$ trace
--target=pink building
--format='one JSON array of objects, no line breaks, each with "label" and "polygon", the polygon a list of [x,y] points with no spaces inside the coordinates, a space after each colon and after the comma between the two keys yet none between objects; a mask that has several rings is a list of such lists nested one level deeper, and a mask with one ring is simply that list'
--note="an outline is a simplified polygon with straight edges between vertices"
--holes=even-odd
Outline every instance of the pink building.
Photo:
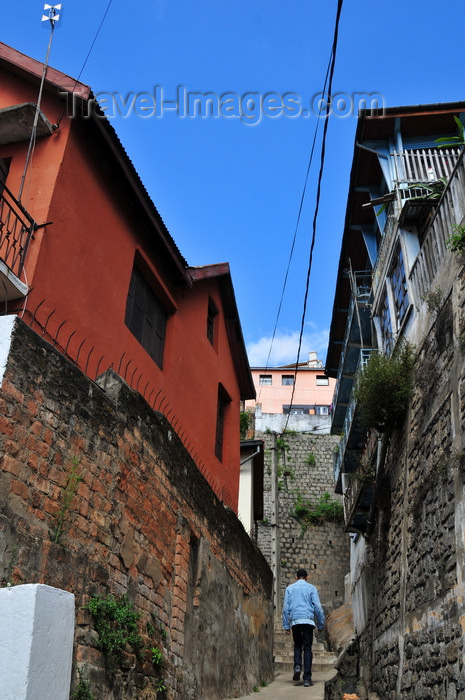
[{"label": "pink building", "polygon": [[[256,418],[256,429],[259,431],[267,428],[280,431],[280,424],[285,422],[284,416],[291,414],[292,424],[288,423],[288,428],[302,430],[310,429],[317,422],[321,422],[321,418],[326,417],[328,432],[330,423],[329,419],[335,384],[335,380],[328,377],[322,363],[318,358],[316,352],[310,352],[308,362],[276,367],[251,367],[252,377],[256,391],[256,399],[245,401],[245,410],[255,410]],[[280,420],[276,420],[277,415],[281,416]]]}]

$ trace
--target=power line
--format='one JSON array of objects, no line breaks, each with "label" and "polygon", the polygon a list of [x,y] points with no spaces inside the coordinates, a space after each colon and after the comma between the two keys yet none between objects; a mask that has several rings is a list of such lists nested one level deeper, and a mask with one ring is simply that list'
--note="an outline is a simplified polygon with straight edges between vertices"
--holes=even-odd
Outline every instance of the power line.
[{"label": "power line", "polygon": [[[109,0],[105,11],[98,27],[86,56],[76,79],[75,79],[71,94],[73,94],[87,63],[96,42],[104,23],[113,1],[114,0]],[[66,110],[66,106],[56,122],[57,126],[59,126],[62,120]]]},{"label": "power line", "polygon": [[329,116],[331,105],[332,85],[334,73],[338,39],[340,18],[343,4],[343,0],[338,0],[338,4],[335,25],[330,61],[328,85],[328,100],[326,100],[326,112],[323,130],[320,158],[320,165],[317,184],[317,189],[314,213],[312,225],[312,235],[307,273],[302,316],[295,370],[295,375],[288,414],[284,429],[286,430],[291,412],[294,397],[298,365],[302,342],[308,297],[310,278],[313,259],[313,253],[316,237],[316,231],[321,192],[321,187],[326,151],[326,140],[329,121]]}]

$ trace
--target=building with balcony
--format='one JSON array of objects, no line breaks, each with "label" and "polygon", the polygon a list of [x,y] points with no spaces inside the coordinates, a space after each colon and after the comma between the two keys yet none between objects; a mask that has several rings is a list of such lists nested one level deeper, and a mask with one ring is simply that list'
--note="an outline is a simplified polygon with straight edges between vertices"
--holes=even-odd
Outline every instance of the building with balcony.
[{"label": "building with balcony", "polygon": [[[459,690],[452,678],[460,675],[465,661],[463,629],[459,630],[464,611],[463,463],[465,414],[462,395],[464,378],[463,341],[465,326],[463,277],[465,242],[465,172],[462,128],[456,125],[465,123],[465,102],[389,109],[379,114],[361,111],[358,121],[326,363],[327,374],[336,379],[331,432],[340,436],[334,470],[336,492],[343,495],[346,530],[352,534],[350,586],[353,612],[365,684],[381,697],[419,697],[414,689],[416,680],[422,684],[421,697],[447,698]],[[362,420],[354,389],[373,352],[392,358],[406,340],[411,344],[415,359],[411,400],[406,414],[389,436],[368,426]],[[441,642],[456,628],[457,656],[435,666],[431,658],[440,653]],[[455,231],[464,235],[463,249],[451,249],[450,237]]]},{"label": "building with balcony", "polygon": [[44,65],[0,43],[0,299],[2,314],[15,314],[69,358],[94,381],[111,368],[144,397],[152,408],[164,414],[221,500],[237,512],[240,468],[240,402],[255,396],[228,263],[191,267],[183,258],[112,127],[95,102],[89,87],[49,67],[46,74],[39,110],[37,104]]},{"label": "building with balcony", "polygon": [[274,431],[282,432],[285,425],[290,429],[300,432],[314,431],[320,434],[329,433],[331,422],[330,416],[335,380],[327,376],[322,362],[316,352],[310,352],[308,360],[297,364],[269,367],[252,367],[251,371],[257,398],[245,401],[245,411],[254,411],[256,432]]}]

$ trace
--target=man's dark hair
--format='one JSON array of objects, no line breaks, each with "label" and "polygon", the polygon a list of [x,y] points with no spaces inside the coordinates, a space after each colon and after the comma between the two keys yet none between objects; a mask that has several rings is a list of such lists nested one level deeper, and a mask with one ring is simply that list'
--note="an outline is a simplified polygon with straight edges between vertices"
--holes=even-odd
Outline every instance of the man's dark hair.
[{"label": "man's dark hair", "polygon": [[297,578],[307,578],[307,572],[305,569],[299,568],[296,574]]}]

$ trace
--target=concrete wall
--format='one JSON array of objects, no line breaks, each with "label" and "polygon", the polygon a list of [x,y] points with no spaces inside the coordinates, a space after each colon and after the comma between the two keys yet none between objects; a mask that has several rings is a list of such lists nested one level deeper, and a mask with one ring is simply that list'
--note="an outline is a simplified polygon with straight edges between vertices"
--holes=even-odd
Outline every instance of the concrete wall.
[{"label": "concrete wall", "polygon": [[257,433],[263,433],[267,431],[281,433],[284,429],[301,433],[307,432],[314,433],[318,435],[329,434],[331,426],[331,416],[303,414],[291,414],[290,416],[280,413],[263,413],[256,409],[255,414],[255,429]]},{"label": "concrete wall", "polygon": [[68,700],[71,675],[75,612],[74,595],[50,586],[38,584],[28,584],[8,587],[0,589],[0,687],[3,700],[36,700],[40,698],[49,698],[55,700]]},{"label": "concrete wall", "polygon": [[[74,645],[75,674],[79,667],[99,700],[155,697],[158,678],[152,664],[129,653],[110,679],[89,614],[81,608],[95,594],[127,595],[141,616],[140,629],[145,645],[161,647],[165,659],[163,677],[169,700],[211,700],[244,694],[272,677],[273,618],[271,596],[272,576],[263,555],[251,541],[236,516],[219,501],[167,421],[113,373],[106,376],[99,387],[17,319],[0,395],[0,448],[2,456],[0,478],[0,580],[3,585],[36,582],[58,587],[75,594],[77,615]],[[63,507],[63,494],[73,464],[81,479],[66,515],[64,533],[59,543],[52,542],[54,519]]]},{"label": "concrete wall", "polygon": [[[304,533],[300,523],[290,515],[299,495],[315,504],[326,491],[335,501],[341,498],[334,494],[333,461],[333,450],[339,439],[329,435],[309,435],[285,433],[281,438],[286,450],[279,450],[278,470],[279,532],[279,587],[281,603],[283,598],[285,587],[295,580],[296,569],[301,566],[307,569],[310,582],[317,586],[324,609],[328,612],[344,603],[344,579],[349,570],[349,537],[344,531],[343,523],[328,521],[320,525],[311,525]],[[264,522],[259,524],[258,542],[268,561],[272,561],[271,545],[272,525],[272,510],[271,467],[273,436],[269,434],[256,435],[265,440],[265,487]],[[316,459],[312,466],[306,462],[311,452]]]}]

